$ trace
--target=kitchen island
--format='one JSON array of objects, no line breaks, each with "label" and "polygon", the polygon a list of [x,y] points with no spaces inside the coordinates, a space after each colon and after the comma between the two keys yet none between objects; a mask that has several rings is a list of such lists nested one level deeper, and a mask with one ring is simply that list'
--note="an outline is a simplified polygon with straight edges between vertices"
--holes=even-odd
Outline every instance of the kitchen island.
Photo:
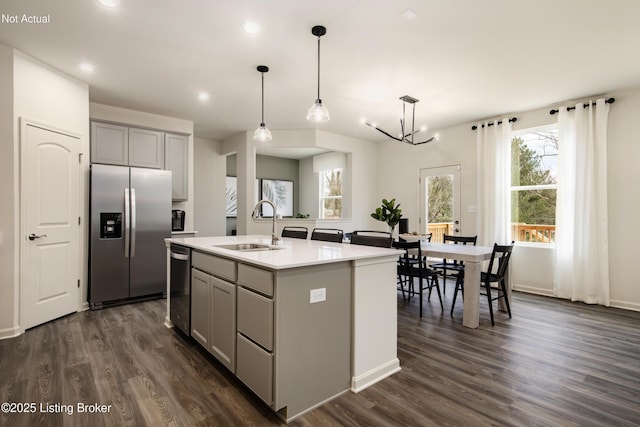
[{"label": "kitchen island", "polygon": [[[227,236],[166,239],[168,259],[170,243],[191,248],[191,320],[190,335],[202,345],[285,420],[289,421],[347,391],[358,392],[400,370],[397,349],[396,265],[398,252],[392,249],[285,238],[272,246],[271,236]],[[171,328],[170,309],[171,301],[168,297],[166,325]]]}]

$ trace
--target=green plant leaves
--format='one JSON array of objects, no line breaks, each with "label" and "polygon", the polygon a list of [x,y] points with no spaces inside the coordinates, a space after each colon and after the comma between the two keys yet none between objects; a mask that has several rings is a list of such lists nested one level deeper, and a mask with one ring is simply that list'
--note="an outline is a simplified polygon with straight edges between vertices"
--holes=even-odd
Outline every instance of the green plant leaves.
[{"label": "green plant leaves", "polygon": [[381,206],[375,209],[374,213],[371,213],[371,217],[379,221],[387,223],[392,229],[398,224],[400,219],[402,216],[402,211],[400,208],[400,204],[395,205],[395,198],[389,201],[383,198]]}]

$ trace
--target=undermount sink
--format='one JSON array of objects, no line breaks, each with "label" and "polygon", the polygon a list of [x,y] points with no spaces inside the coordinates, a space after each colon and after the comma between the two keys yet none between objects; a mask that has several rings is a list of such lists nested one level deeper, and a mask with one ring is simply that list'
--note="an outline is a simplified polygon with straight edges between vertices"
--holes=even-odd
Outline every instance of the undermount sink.
[{"label": "undermount sink", "polygon": [[267,251],[283,249],[282,247],[277,247],[259,243],[236,243],[238,244],[218,245],[213,246],[215,247],[230,250],[247,252],[258,251]]}]

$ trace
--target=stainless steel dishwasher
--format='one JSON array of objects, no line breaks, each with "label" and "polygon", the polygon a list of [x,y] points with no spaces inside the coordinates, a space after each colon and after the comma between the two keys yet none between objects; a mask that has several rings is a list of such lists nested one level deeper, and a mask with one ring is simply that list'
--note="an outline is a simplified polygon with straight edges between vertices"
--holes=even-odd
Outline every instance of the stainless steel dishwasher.
[{"label": "stainless steel dishwasher", "polygon": [[191,273],[191,250],[192,249],[171,243],[170,248],[170,318],[175,327],[182,331],[186,335],[190,336],[190,293],[191,285],[190,281]]}]

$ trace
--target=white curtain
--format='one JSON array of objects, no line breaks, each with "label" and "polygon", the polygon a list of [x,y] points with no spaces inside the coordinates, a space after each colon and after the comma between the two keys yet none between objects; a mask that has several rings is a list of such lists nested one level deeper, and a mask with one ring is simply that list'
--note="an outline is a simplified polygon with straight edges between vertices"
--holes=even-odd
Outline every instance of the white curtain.
[{"label": "white curtain", "polygon": [[477,217],[478,245],[491,246],[495,243],[506,244],[511,243],[511,232],[510,228],[511,220],[510,178],[511,172],[511,124],[508,118],[503,118],[501,124],[497,124],[498,120],[494,121],[491,126],[487,123],[477,125],[478,173],[478,202]]},{"label": "white curtain", "polygon": [[609,107],[604,98],[597,100],[595,107],[591,101],[586,109],[582,103],[576,105],[575,110],[569,111],[565,108],[560,108],[558,121],[559,135],[556,215],[556,265],[554,289],[555,296],[593,304],[610,305],[608,247],[607,182],[607,127]]}]

